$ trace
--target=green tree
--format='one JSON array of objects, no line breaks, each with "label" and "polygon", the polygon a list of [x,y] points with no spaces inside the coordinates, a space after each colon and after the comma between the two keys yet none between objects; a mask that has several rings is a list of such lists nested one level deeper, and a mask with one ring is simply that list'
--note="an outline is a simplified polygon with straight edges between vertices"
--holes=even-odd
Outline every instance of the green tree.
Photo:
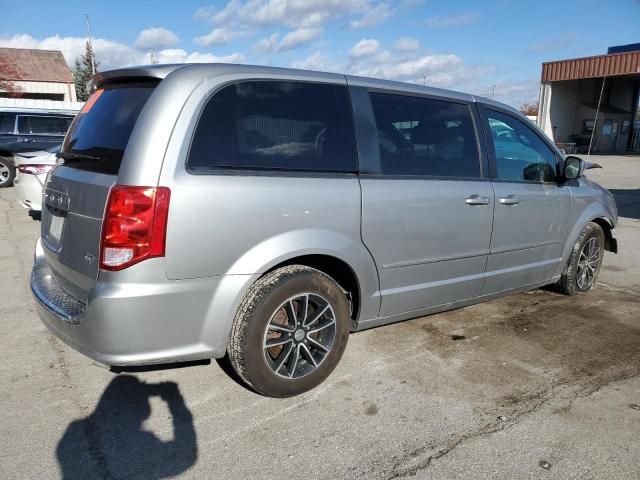
[{"label": "green tree", "polygon": [[75,65],[74,78],[77,100],[80,101],[86,101],[90,95],[91,92],[87,90],[87,85],[94,74],[94,65],[96,74],[97,72],[98,63],[95,59],[95,55],[91,44],[88,40],[85,45],[85,52],[81,56],[76,58]]}]

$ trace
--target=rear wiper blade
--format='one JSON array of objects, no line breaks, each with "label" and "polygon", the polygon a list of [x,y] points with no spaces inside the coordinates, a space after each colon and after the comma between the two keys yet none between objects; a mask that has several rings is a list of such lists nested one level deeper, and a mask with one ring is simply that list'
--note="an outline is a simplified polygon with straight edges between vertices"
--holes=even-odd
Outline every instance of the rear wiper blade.
[{"label": "rear wiper blade", "polygon": [[61,158],[65,160],[89,160],[99,161],[103,160],[99,157],[87,154],[71,152],[57,152],[56,155],[57,158]]}]

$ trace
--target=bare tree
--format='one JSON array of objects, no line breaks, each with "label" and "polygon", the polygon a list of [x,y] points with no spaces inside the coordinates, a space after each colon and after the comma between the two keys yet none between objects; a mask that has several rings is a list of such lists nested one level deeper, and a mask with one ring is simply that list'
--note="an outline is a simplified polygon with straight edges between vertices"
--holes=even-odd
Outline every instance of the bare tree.
[{"label": "bare tree", "polygon": [[538,105],[534,104],[524,103],[520,108],[521,113],[525,115],[532,116],[537,116],[538,114]]}]

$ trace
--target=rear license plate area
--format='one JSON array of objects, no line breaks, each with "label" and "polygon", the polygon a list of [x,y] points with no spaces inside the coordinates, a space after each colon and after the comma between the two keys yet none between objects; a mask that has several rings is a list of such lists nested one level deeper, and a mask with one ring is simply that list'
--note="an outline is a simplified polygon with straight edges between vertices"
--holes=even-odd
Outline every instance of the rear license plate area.
[{"label": "rear license plate area", "polygon": [[65,217],[56,215],[51,215],[50,218],[49,229],[48,234],[48,238],[55,243],[59,243],[61,238],[64,224]]},{"label": "rear license plate area", "polygon": [[42,229],[43,239],[48,248],[53,251],[58,251],[60,247],[65,225],[67,212],[65,212],[46,206],[47,211],[46,220],[43,221]]}]

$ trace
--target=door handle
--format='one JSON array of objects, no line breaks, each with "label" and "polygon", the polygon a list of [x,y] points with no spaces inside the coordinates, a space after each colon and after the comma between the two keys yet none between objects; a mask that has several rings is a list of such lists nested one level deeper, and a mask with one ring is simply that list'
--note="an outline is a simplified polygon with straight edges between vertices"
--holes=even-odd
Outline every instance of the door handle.
[{"label": "door handle", "polygon": [[520,199],[517,196],[513,195],[508,195],[507,197],[503,197],[499,199],[499,203],[503,205],[516,205],[520,203]]},{"label": "door handle", "polygon": [[488,205],[489,203],[489,198],[485,197],[482,197],[478,195],[475,194],[470,196],[465,199],[465,203],[468,205]]}]

